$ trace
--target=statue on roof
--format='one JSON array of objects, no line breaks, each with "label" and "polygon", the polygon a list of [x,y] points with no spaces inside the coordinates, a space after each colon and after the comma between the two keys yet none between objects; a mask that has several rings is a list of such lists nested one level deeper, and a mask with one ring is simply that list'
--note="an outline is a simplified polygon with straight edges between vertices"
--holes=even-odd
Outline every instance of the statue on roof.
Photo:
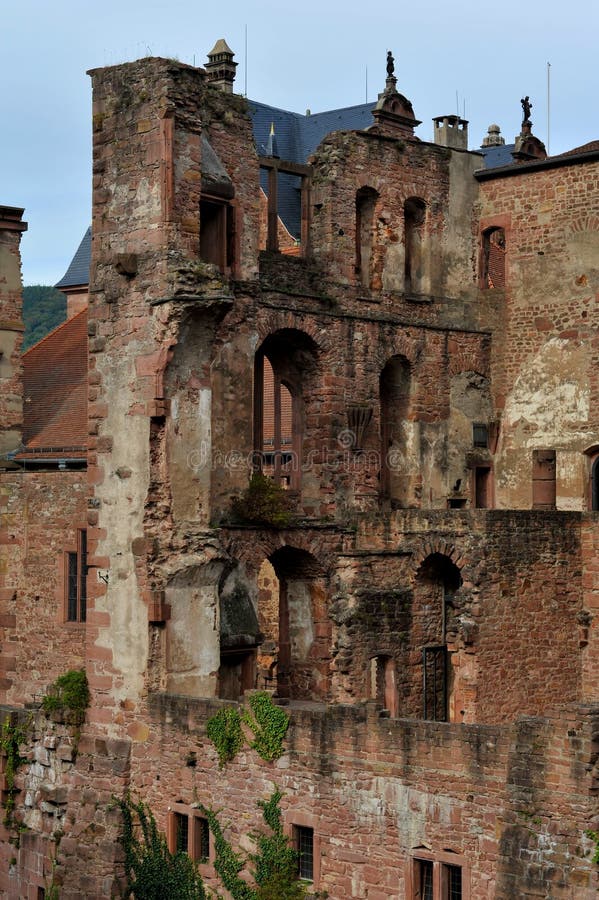
[{"label": "statue on roof", "polygon": [[389,78],[394,76],[395,67],[395,63],[394,58],[391,51],[389,49],[387,52],[387,60],[386,65],[387,77]]},{"label": "statue on roof", "polygon": [[529,99],[528,95],[521,99],[521,102],[523,110],[523,124],[529,122],[530,122],[530,117],[532,106],[532,104]]}]

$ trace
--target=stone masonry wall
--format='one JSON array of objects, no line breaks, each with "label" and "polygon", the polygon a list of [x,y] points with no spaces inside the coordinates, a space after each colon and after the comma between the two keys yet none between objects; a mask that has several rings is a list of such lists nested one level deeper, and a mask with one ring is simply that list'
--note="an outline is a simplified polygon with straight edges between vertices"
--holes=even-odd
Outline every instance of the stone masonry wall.
[{"label": "stone masonry wall", "polygon": [[496,334],[493,380],[497,408],[502,409],[502,428],[496,469],[497,505],[508,507],[530,507],[532,449],[557,448],[557,506],[564,509],[587,509],[588,467],[583,451],[599,441],[594,414],[598,395],[597,324],[596,298],[599,287],[597,252],[599,248],[599,204],[595,187],[599,170],[598,162],[573,163],[569,165],[480,182],[481,211],[480,230],[498,224],[506,230],[506,329]]},{"label": "stone masonry wall", "polygon": [[85,472],[61,471],[35,472],[15,471],[0,476],[0,495],[1,547],[4,566],[0,591],[0,695],[4,703],[22,704],[41,694],[56,677],[69,669],[82,667],[85,659],[85,625],[67,621],[66,596],[66,552],[77,550],[77,530],[86,526],[87,486]]}]

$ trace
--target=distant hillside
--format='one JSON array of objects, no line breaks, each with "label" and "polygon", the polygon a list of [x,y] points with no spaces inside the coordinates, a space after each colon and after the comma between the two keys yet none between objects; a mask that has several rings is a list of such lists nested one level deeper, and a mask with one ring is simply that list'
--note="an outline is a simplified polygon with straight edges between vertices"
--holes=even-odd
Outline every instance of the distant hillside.
[{"label": "distant hillside", "polygon": [[66,319],[66,296],[52,286],[32,285],[23,288],[23,317],[25,329],[23,345],[23,350],[27,349],[37,342]]}]

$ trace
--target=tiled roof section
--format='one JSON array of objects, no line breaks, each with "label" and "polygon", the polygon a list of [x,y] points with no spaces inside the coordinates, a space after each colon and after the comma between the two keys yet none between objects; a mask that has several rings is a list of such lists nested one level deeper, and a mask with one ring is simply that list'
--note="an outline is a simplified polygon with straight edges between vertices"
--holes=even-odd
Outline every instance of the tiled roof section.
[{"label": "tiled roof section", "polygon": [[54,458],[65,456],[72,458],[85,458],[87,443],[87,409],[88,363],[87,310],[83,310],[57,328],[23,354],[24,386],[24,450],[17,455],[17,459]]},{"label": "tiled roof section", "polygon": [[576,148],[570,150],[558,155],[560,157],[566,157],[591,152],[595,152],[599,150],[599,140],[594,140],[587,143]]},{"label": "tiled roof section", "polygon": [[58,289],[88,284],[91,259],[91,225],[87,230],[65,274],[55,286]]}]

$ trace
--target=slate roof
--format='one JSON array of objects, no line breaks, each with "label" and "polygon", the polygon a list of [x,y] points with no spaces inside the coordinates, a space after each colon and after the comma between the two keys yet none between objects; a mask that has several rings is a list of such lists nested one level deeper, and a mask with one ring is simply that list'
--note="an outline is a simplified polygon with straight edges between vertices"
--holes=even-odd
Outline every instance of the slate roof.
[{"label": "slate roof", "polygon": [[85,309],[60,325],[23,354],[24,406],[23,450],[16,455],[16,460],[70,458],[85,459],[87,444],[87,397],[88,375],[87,340],[87,310]]},{"label": "slate roof", "polygon": [[73,287],[81,285],[87,285],[89,282],[89,273],[91,261],[91,225],[87,230],[65,274],[55,286],[58,290],[64,287]]},{"label": "slate roof", "polygon": [[515,148],[515,144],[494,145],[478,148],[476,152],[483,155],[484,159],[484,168],[490,169],[508,165],[515,163],[512,153]]}]

